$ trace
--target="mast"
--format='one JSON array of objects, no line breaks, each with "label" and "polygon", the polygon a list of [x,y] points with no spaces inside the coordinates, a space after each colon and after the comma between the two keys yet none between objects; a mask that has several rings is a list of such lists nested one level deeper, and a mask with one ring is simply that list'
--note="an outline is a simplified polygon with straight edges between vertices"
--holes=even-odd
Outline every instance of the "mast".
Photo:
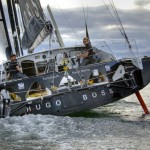
[{"label": "mast", "polygon": [[90,41],[89,32],[88,34],[88,29],[87,24],[85,19],[85,22],[86,32],[86,36]]},{"label": "mast", "polygon": [[14,35],[16,47],[16,53],[17,51],[18,56],[22,56],[23,54],[22,47],[21,49],[20,36],[20,31],[18,19],[16,8],[16,0],[12,0],[11,3],[12,9],[12,13],[14,20],[13,18],[14,22]]},{"label": "mast", "polygon": [[[0,0],[0,10],[2,19],[1,17],[0,22],[2,22],[4,27],[6,39],[7,41],[7,45],[9,46],[5,47],[4,54],[5,52],[5,56],[8,60],[10,55],[12,53],[14,53],[14,46],[13,39],[9,37],[11,37],[11,33],[10,29],[11,31],[10,25],[10,21],[8,15],[8,9],[6,0]],[[2,49],[1,52],[2,54]],[[4,38],[3,36],[2,38]],[[7,15],[7,18],[6,17]],[[6,21],[7,20],[7,23]]]},{"label": "mast", "polygon": [[10,54],[14,53],[15,54],[18,56],[22,55],[21,54],[21,49],[19,41],[19,37],[18,34],[19,36],[18,27],[18,22],[16,10],[15,5],[15,0],[0,0],[1,9],[2,19],[2,20],[4,24],[5,32],[7,39],[8,47],[7,47],[5,52],[8,60],[8,57],[9,59]]},{"label": "mast", "polygon": [[52,24],[55,29],[55,34],[58,40],[58,42],[60,46],[60,47],[64,47],[64,43],[61,36],[58,28],[55,20],[49,5],[47,5],[47,9],[49,13],[52,23]]},{"label": "mast", "polygon": [[82,6],[83,8],[84,19],[85,23],[86,35],[86,36],[89,40],[90,41],[89,33],[88,32],[87,19],[85,15],[85,10],[84,6]]}]

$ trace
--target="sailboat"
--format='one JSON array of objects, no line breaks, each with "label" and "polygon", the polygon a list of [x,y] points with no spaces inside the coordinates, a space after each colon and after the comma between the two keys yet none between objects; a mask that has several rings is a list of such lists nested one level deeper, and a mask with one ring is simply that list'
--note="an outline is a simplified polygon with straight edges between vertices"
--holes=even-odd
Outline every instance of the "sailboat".
[{"label": "sailboat", "polygon": [[[54,20],[48,21],[45,18],[44,13],[39,0],[9,0],[11,1],[4,0],[0,0],[1,18],[0,20],[5,32],[4,36],[7,42],[3,48],[3,53],[8,59],[11,53],[18,55],[17,60],[22,68],[23,73],[27,75],[27,78],[18,78],[20,79],[7,78],[9,71],[9,60],[1,63],[0,70],[0,96],[0,119],[9,116],[21,116],[26,114],[59,115],[66,115],[91,109],[112,103],[137,92],[150,83],[150,72],[149,68],[150,64],[150,57],[145,57],[141,58],[137,57],[116,60],[112,54],[104,52],[95,47],[92,47],[95,53],[95,62],[87,65],[88,66],[81,66],[77,60],[76,54],[84,49],[84,46],[64,47],[63,41],[58,31],[56,34],[60,47],[52,50],[47,50],[40,52],[34,52],[34,49],[50,34],[50,38],[53,32],[53,28],[57,28]],[[24,34],[20,36],[20,26],[24,28]],[[28,51],[28,55],[23,55],[24,48]]]}]

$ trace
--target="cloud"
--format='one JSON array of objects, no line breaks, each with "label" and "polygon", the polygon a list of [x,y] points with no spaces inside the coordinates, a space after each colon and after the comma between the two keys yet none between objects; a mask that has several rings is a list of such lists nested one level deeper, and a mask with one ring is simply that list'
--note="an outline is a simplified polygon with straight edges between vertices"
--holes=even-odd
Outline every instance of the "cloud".
[{"label": "cloud", "polygon": [[137,6],[145,7],[146,6],[150,4],[150,1],[148,0],[141,0],[143,1],[140,0],[136,0],[135,3]]},{"label": "cloud", "polygon": [[[150,3],[150,1],[142,1],[136,0],[135,4],[142,7],[138,7],[135,9],[129,10],[117,9],[124,28],[126,32],[129,39],[133,39],[134,41],[136,40],[137,45],[140,49],[140,51],[148,51],[150,46],[149,42],[150,40],[150,22],[149,15],[150,11],[146,9],[143,8]],[[123,37],[120,32],[109,12],[103,4],[102,6],[92,7],[88,7],[87,23],[90,36],[92,42],[95,43],[98,41],[111,40],[119,40],[123,39]],[[57,24],[62,35],[64,35],[63,39],[68,46],[70,43],[69,39],[71,39],[71,44],[73,44],[73,38],[75,44],[82,44],[82,39],[85,35],[85,23],[83,11],[83,8],[79,8],[63,9],[58,11],[58,9],[53,8],[52,11],[56,20]]]}]

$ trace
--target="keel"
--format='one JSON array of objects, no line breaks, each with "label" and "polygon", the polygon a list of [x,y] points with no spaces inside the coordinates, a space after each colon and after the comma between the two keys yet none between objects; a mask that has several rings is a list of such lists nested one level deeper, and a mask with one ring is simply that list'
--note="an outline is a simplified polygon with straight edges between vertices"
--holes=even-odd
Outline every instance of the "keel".
[{"label": "keel", "polygon": [[145,113],[146,114],[150,114],[150,113],[141,95],[139,91],[138,91],[135,93],[143,109]]}]

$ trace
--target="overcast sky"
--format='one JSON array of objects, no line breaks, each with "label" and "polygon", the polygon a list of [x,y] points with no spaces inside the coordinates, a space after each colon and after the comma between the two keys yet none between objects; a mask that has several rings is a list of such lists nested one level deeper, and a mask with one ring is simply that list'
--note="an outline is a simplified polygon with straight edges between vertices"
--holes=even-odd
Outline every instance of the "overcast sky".
[{"label": "overcast sky", "polygon": [[[120,51],[121,47],[118,41],[123,42],[123,37],[120,32],[118,28],[112,18],[104,3],[109,4],[109,0],[41,0],[41,3],[44,8],[49,4],[50,5],[60,31],[66,46],[77,45],[82,44],[82,39],[85,35],[85,23],[83,9],[84,6],[85,14],[86,18],[91,41],[93,45],[98,47],[103,46],[103,40],[114,50],[115,49],[117,53]],[[116,7],[124,28],[128,37],[135,48],[135,43],[137,44],[137,48],[142,52],[150,52],[150,0],[113,0]],[[114,45],[119,45],[117,50],[114,48]],[[122,43],[120,44],[126,47],[128,46]]]}]

